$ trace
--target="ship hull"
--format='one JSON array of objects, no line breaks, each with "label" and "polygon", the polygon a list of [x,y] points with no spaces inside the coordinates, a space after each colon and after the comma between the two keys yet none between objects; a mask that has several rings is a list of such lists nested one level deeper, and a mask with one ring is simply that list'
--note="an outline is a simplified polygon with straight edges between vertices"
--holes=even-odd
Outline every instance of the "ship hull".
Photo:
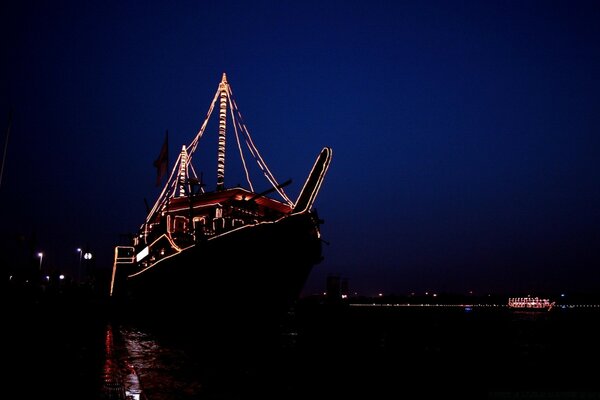
[{"label": "ship hull", "polygon": [[186,323],[190,326],[199,326],[204,333],[214,332],[217,336],[233,329],[258,328],[270,328],[276,326],[299,295],[314,265],[320,262],[322,258],[320,237],[315,216],[308,212],[288,216],[277,221],[245,227],[196,244],[138,274],[131,274],[121,271],[120,291],[128,309],[138,317],[162,323]]}]

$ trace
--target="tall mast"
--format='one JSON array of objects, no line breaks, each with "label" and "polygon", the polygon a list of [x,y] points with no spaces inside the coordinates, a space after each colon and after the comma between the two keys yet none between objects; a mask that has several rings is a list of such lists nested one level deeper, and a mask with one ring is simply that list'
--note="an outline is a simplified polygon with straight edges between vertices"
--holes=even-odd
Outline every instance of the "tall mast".
[{"label": "tall mast", "polygon": [[226,130],[226,119],[228,95],[228,85],[226,75],[227,74],[223,73],[222,80],[219,85],[220,99],[219,122],[218,154],[217,159],[217,184],[216,191],[224,190],[224,180],[225,158]]},{"label": "tall mast", "polygon": [[179,174],[178,181],[179,179],[179,197],[183,197],[186,196],[186,186],[188,183],[188,155],[187,150],[185,145],[183,144],[180,157]]}]

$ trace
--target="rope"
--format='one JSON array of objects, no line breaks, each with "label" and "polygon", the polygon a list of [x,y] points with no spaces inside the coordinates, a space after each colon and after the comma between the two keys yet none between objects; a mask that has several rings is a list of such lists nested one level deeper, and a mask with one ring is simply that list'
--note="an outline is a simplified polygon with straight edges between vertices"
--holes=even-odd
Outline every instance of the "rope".
[{"label": "rope", "polygon": [[[248,184],[252,193],[254,190],[249,171],[245,159],[240,139],[240,131],[243,135],[245,144],[265,177],[277,192],[289,206],[293,207],[294,204],[280,186],[277,180],[266,164],[264,160],[253,141],[248,129],[243,120],[242,115],[233,97],[233,93],[230,85],[226,82],[225,89],[229,102],[230,112],[233,123],[238,149]],[[165,208],[169,198],[176,193],[178,180],[173,178],[178,175],[181,159],[181,152],[174,165],[168,180],[158,198],[147,217],[144,225],[147,225],[158,211]],[[192,164],[193,155],[198,145],[199,141],[203,136],[215,106],[220,96],[222,89],[220,82],[217,90],[211,103],[205,118],[199,130],[194,138],[187,147],[188,153],[186,167],[191,167],[194,176],[197,180],[198,176]],[[204,193],[202,186],[200,190]]]},{"label": "rope", "polygon": [[248,182],[251,191],[254,192],[254,189],[250,178],[248,169],[247,168],[240,141],[237,126],[237,122],[234,115],[232,102],[229,96],[230,112],[233,123],[236,140],[242,163],[245,173],[247,182]]},{"label": "rope", "polygon": [[232,101],[240,120],[240,125],[242,132],[244,132],[247,139],[246,142],[249,148],[254,155],[257,162],[265,177],[279,194],[288,204],[288,205],[293,206],[293,203],[279,185],[273,174],[272,174],[254,143],[246,126],[243,122],[243,118],[236,103],[230,89],[230,96],[232,96]]}]

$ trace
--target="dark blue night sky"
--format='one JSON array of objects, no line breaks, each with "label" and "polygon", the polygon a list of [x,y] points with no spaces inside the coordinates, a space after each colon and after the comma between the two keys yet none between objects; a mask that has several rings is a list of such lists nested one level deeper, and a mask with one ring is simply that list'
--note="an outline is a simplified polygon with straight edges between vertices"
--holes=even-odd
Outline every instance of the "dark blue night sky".
[{"label": "dark blue night sky", "polygon": [[6,128],[10,109],[13,116],[0,193],[0,228],[6,253],[23,236],[36,235],[36,250],[44,251],[47,267],[76,266],[76,248],[85,246],[95,253],[98,266],[110,267],[113,248],[122,234],[136,231],[145,216],[144,197],[151,203],[157,194],[153,164],[168,128],[171,160],[175,160],[180,145],[190,143],[202,123],[223,72],[227,73],[237,103],[257,145],[279,181],[294,179],[287,190],[294,199],[322,146],[333,147],[333,162],[315,206],[324,220],[325,260],[314,269],[305,292],[323,291],[326,276],[333,272],[349,278],[350,289],[364,294],[419,291],[482,292],[600,291],[600,3],[593,1],[330,1],[48,2],[12,1],[1,5],[2,52],[0,110]]}]

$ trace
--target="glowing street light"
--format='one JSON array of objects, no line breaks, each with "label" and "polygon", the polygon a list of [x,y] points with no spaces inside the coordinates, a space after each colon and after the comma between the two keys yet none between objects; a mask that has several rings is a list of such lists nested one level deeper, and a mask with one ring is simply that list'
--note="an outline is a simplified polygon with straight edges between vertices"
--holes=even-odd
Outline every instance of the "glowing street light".
[{"label": "glowing street light", "polygon": [[39,259],[40,259],[39,266],[40,272],[42,268],[43,254],[44,253],[40,252],[38,254]]},{"label": "glowing street light", "polygon": [[83,253],[81,248],[78,248],[76,249],[79,254],[79,258],[78,273],[78,280],[81,281],[81,273],[82,261]]},{"label": "glowing street light", "polygon": [[83,253],[83,259],[86,260],[85,269],[86,267],[86,278],[90,272],[90,261],[92,258],[92,253],[88,252],[84,252],[86,253]]}]

